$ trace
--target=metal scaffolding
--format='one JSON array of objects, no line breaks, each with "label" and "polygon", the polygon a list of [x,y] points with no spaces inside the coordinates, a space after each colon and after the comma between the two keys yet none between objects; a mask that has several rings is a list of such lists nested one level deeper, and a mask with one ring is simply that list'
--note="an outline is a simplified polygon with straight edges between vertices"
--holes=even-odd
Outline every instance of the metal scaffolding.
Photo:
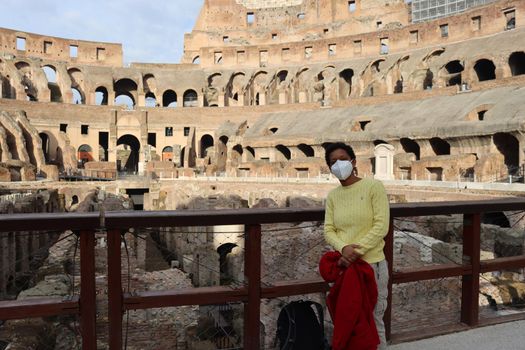
[{"label": "metal scaffolding", "polygon": [[412,22],[415,23],[453,15],[464,11],[470,8],[487,4],[496,0],[412,0],[411,4],[412,8]]}]

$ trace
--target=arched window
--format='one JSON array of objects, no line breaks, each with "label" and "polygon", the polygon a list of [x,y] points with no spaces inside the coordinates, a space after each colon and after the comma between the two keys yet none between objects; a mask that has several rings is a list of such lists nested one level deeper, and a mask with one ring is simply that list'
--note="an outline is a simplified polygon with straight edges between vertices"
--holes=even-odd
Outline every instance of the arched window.
[{"label": "arched window", "polygon": [[509,60],[509,64],[511,71],[512,76],[515,76],[525,74],[525,52],[515,52],[510,55]]},{"label": "arched window", "polygon": [[435,154],[439,156],[440,155],[450,155],[450,144],[446,141],[440,138],[434,137],[436,138],[431,138],[429,141],[432,148]]},{"label": "arched window", "polygon": [[145,96],[145,106],[148,107],[157,107],[157,103],[155,95],[153,92],[147,92]]},{"label": "arched window", "polygon": [[167,90],[163,93],[163,97],[162,102],[163,107],[176,107],[177,105],[177,97],[176,93],[172,90]]},{"label": "arched window", "polygon": [[400,141],[404,151],[407,153],[411,153],[415,154],[416,160],[420,160],[420,147],[417,142],[409,138],[401,138]]},{"label": "arched window", "polygon": [[95,101],[96,105],[108,105],[108,91],[105,87],[101,86],[99,87],[97,87],[95,91]]},{"label": "arched window", "polygon": [[190,89],[185,92],[183,98],[183,107],[198,107],[198,96],[196,91]]},{"label": "arched window", "polygon": [[474,69],[477,75],[479,81],[484,81],[496,79],[495,70],[495,66],[493,62],[487,59],[480,59],[482,60],[478,60],[474,66]]},{"label": "arched window", "polygon": [[214,140],[212,136],[208,134],[206,134],[201,137],[200,144],[200,156],[201,158],[205,158],[208,154],[209,149],[213,147],[214,144]]}]

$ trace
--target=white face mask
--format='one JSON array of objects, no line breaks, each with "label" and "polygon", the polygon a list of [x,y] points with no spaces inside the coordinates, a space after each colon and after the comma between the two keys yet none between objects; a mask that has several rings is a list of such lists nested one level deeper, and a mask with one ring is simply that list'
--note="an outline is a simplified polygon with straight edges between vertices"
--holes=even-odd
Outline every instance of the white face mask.
[{"label": "white face mask", "polygon": [[331,166],[331,171],[338,179],[342,181],[347,179],[352,174],[353,170],[353,166],[351,162],[352,161],[344,160],[338,160]]}]

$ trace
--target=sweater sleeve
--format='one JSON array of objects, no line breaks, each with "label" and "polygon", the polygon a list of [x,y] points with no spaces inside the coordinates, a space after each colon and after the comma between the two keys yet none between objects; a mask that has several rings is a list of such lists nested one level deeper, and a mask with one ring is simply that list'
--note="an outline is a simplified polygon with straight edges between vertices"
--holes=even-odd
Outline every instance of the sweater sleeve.
[{"label": "sweater sleeve", "polygon": [[333,222],[334,215],[333,208],[333,202],[331,194],[329,194],[326,201],[325,213],[324,232],[324,236],[327,243],[333,247],[337,251],[341,252],[343,247],[347,245],[346,243],[339,238],[336,232],[336,229]]},{"label": "sweater sleeve", "polygon": [[390,209],[388,199],[385,188],[380,181],[376,181],[372,187],[370,192],[373,215],[373,222],[370,231],[356,243],[362,247],[358,249],[359,253],[365,254],[380,243],[387,234],[389,225]]}]

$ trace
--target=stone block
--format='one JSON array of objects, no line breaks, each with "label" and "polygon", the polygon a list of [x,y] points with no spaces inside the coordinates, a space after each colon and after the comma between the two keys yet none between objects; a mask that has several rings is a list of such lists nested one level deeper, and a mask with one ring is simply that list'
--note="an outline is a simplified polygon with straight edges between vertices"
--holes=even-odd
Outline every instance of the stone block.
[{"label": "stone block", "polygon": [[8,169],[4,167],[0,167],[0,182],[10,182],[11,180],[11,173]]},{"label": "stone block", "polygon": [[48,180],[54,181],[58,181],[59,180],[59,176],[58,167],[55,165],[43,165],[41,168],[41,172],[45,177]]}]

